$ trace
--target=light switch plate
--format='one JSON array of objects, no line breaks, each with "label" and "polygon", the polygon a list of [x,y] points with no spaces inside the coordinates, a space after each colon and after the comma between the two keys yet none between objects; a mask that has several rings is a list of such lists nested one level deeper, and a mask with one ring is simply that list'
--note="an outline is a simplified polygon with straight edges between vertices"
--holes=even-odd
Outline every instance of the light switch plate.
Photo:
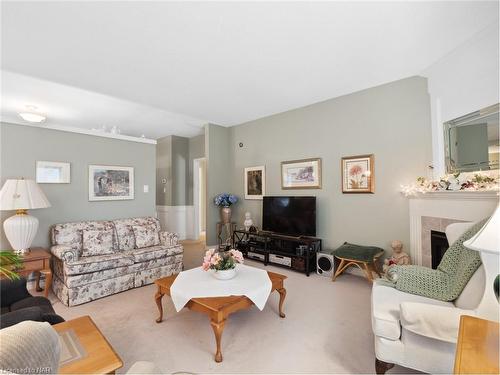
[{"label": "light switch plate", "polygon": [[143,187],[143,191],[144,193],[148,193],[149,191],[149,185],[144,185]]}]

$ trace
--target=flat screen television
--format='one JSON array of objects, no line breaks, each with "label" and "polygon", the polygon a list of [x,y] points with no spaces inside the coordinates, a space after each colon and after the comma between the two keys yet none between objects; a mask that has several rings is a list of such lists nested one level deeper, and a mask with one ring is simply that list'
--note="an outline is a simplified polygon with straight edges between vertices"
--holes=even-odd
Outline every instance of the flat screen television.
[{"label": "flat screen television", "polygon": [[294,236],[316,236],[316,197],[310,196],[263,196],[263,230]]}]

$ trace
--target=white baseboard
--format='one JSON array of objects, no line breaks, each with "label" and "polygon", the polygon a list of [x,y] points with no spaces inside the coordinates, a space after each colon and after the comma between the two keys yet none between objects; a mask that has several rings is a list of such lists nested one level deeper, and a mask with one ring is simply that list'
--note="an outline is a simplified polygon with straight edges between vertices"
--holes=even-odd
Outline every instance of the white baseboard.
[{"label": "white baseboard", "polygon": [[162,229],[170,232],[174,232],[178,234],[180,239],[192,239],[195,237],[194,222],[194,206],[158,206],[156,208],[157,212],[157,216],[160,221]]}]

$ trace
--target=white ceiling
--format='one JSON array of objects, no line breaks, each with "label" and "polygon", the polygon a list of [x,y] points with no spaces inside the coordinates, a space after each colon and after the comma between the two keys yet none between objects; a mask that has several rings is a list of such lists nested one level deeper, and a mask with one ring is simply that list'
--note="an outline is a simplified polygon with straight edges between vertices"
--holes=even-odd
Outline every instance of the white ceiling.
[{"label": "white ceiling", "polygon": [[47,116],[47,120],[41,126],[90,129],[106,127],[108,131],[114,126],[118,127],[123,134],[139,137],[143,135],[147,138],[155,139],[172,134],[188,137],[194,136],[202,133],[205,121],[174,113],[157,108],[73,87],[10,72],[2,71],[1,82],[2,94],[1,109],[0,113],[2,121],[14,123],[26,123],[17,113],[27,111],[26,105],[36,105],[38,111]]},{"label": "white ceiling", "polygon": [[[13,81],[2,87],[2,95],[8,102],[50,103],[47,116],[61,122],[71,122],[87,128],[102,124],[117,125],[131,134],[151,133],[146,136],[155,137],[171,134],[185,135],[206,121],[228,126],[266,116],[417,74],[481,30],[498,20],[498,2],[464,1],[450,2],[182,2],[38,2],[2,2],[2,69],[59,84],[36,81],[32,84],[24,77],[18,77],[25,84],[17,85],[15,76],[6,76]],[[172,120],[172,112],[188,115]],[[83,89],[70,95],[71,87]]]}]

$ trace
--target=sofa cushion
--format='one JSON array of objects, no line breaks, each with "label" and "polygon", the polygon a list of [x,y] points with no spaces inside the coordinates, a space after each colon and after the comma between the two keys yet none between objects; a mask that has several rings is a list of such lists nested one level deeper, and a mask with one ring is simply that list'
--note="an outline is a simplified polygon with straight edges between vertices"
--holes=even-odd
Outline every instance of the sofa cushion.
[{"label": "sofa cushion", "polygon": [[134,233],[135,241],[135,248],[144,248],[159,245],[160,241],[157,228],[153,223],[148,225],[133,225],[132,228]]},{"label": "sofa cushion", "polygon": [[183,249],[182,245],[172,246],[168,246],[158,245],[145,248],[132,250],[126,253],[133,257],[135,263],[142,262],[154,259],[172,256],[183,253]]},{"label": "sofa cushion", "polygon": [[375,256],[376,255],[385,251],[379,247],[371,246],[367,246],[352,244],[346,242],[335,250],[333,254],[337,257],[347,259],[355,260],[365,262],[372,262]]},{"label": "sofa cushion", "polygon": [[84,257],[70,264],[63,264],[64,275],[73,275],[82,274],[131,265],[135,262],[132,257],[120,252],[115,254],[94,256],[90,257]]},{"label": "sofa cushion", "polygon": [[[112,221],[81,221],[79,222],[75,222],[56,224],[51,228],[51,239],[52,245],[67,245],[78,250],[80,253],[82,248],[82,230],[99,230],[103,231],[108,230],[114,230],[114,225]],[[115,242],[114,246],[116,249],[117,245]]]},{"label": "sofa cushion", "polygon": [[392,340],[399,340],[401,333],[400,304],[404,302],[417,302],[443,306],[455,306],[450,302],[446,302],[432,299],[425,297],[403,292],[391,287],[374,282],[372,290],[372,299],[371,303],[372,313],[372,325],[373,333],[377,336]]},{"label": "sofa cushion", "polygon": [[117,240],[119,249],[123,251],[131,250],[135,248],[135,238],[132,226],[137,225],[148,225],[152,224],[156,226],[158,232],[160,229],[159,219],[152,217],[142,217],[138,218],[119,219],[113,221],[116,230],[117,236]]},{"label": "sofa cushion", "polygon": [[82,252],[81,256],[84,257],[100,255],[112,254],[114,253],[113,246],[113,236],[114,230],[110,229],[108,230],[82,230]]}]

